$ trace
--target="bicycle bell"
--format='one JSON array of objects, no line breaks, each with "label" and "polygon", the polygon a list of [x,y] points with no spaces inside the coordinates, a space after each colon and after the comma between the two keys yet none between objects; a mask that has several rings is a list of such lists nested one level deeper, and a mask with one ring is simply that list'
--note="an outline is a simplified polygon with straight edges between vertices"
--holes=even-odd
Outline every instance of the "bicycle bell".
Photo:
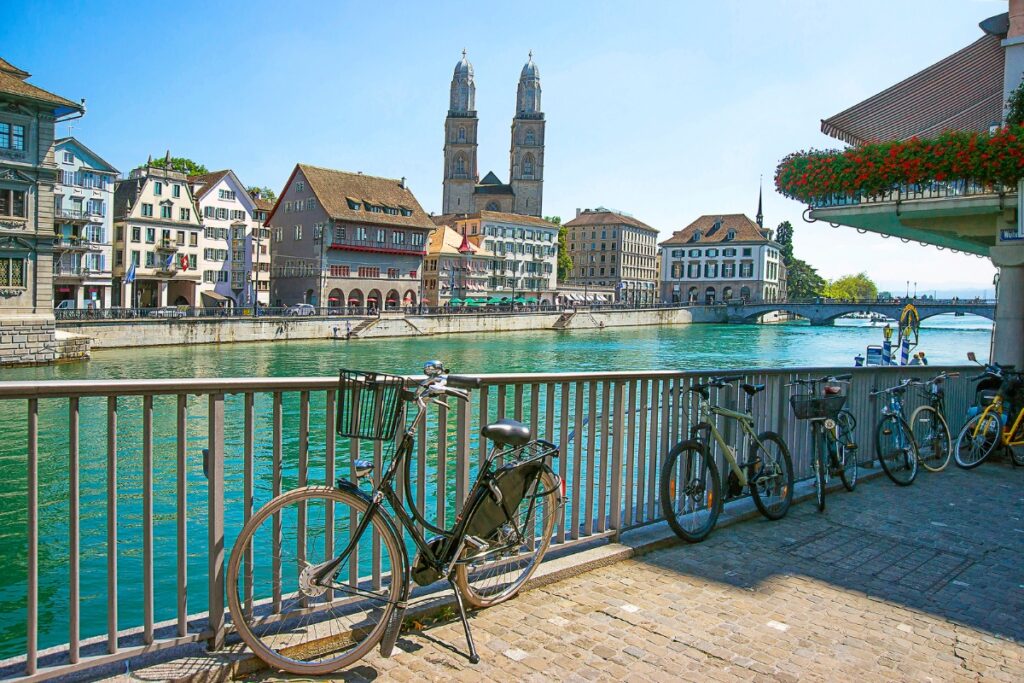
[{"label": "bicycle bell", "polygon": [[435,377],[444,373],[444,367],[442,362],[438,360],[432,360],[426,362],[424,365],[424,374],[429,377]]}]

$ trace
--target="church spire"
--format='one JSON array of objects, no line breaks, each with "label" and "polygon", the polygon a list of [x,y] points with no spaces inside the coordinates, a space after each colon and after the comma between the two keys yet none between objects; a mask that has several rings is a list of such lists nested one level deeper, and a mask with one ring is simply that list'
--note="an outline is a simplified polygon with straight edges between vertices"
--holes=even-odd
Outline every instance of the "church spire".
[{"label": "church spire", "polygon": [[756,221],[759,227],[763,228],[763,212],[762,207],[763,203],[762,201],[763,189],[759,180],[759,192],[758,205],[756,217]]},{"label": "church spire", "polygon": [[473,68],[467,57],[467,51],[463,49],[462,58],[455,67],[451,84],[450,97],[450,112],[464,114],[475,111],[475,85]]},{"label": "church spire", "polygon": [[517,114],[541,114],[541,90],[539,70],[532,58],[532,49],[528,57],[528,61],[523,67],[518,85],[517,102]]}]

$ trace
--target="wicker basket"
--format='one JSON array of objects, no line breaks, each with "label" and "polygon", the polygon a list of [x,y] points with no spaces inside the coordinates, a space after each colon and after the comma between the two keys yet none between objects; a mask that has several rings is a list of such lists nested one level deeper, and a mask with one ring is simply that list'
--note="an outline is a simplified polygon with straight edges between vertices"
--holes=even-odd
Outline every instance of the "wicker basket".
[{"label": "wicker basket", "polygon": [[807,419],[830,418],[835,419],[844,406],[847,399],[844,395],[823,396],[805,395],[790,396],[790,400],[795,416],[799,419]]},{"label": "wicker basket", "polygon": [[405,392],[404,388],[405,380],[402,376],[341,369],[337,400],[336,432],[339,436],[382,441],[390,440],[393,436],[404,404]]}]

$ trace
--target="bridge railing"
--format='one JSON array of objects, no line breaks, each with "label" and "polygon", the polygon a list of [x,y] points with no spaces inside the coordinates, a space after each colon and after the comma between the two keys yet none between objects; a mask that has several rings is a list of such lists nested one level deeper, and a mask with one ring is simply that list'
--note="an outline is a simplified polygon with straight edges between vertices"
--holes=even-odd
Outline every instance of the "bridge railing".
[{"label": "bridge railing", "polygon": [[[225,607],[225,559],[243,523],[278,492],[309,483],[333,484],[337,477],[351,477],[355,458],[372,458],[380,473],[390,447],[336,437],[333,430],[336,377],[274,378],[0,382],[0,414],[6,431],[0,447],[0,475],[5,479],[5,495],[0,499],[5,563],[0,592],[11,609],[0,624],[0,678],[44,679],[92,669],[138,655],[192,643],[219,648],[230,629]],[[556,468],[567,484],[568,502],[552,542],[564,548],[662,520],[658,492],[661,462],[671,446],[686,436],[697,418],[688,388],[717,372],[681,371],[486,375],[469,402],[435,408],[419,431],[411,471],[414,501],[439,525],[451,524],[466,496],[488,445],[478,436],[480,425],[507,415],[531,425],[534,434],[560,445]],[[798,479],[811,475],[808,423],[792,418],[785,384],[795,378],[851,371],[845,368],[730,369],[768,387],[753,400],[758,429],[775,429],[789,442]],[[873,458],[873,429],[880,407],[867,397],[871,389],[895,383],[900,376],[928,377],[936,368],[857,368],[846,405],[856,415],[860,457],[865,463]],[[963,377],[948,384],[947,397],[952,428],[958,428],[974,388]],[[729,405],[736,393],[720,389],[713,398]],[[365,571],[378,577],[384,569],[376,559]]]}]

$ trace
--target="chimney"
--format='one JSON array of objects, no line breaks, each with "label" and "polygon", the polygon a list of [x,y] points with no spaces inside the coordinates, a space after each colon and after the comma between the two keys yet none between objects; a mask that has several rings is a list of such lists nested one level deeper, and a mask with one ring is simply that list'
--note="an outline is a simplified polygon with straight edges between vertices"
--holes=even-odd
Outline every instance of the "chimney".
[{"label": "chimney", "polygon": [[1024,0],[1009,0],[1009,27],[1006,39],[1011,39],[1024,36]]},{"label": "chimney", "polygon": [[406,189],[406,177],[402,177],[399,183],[399,185],[402,189]]},{"label": "chimney", "polygon": [[576,208],[576,217],[579,217],[581,214],[581,210],[580,208]]}]

